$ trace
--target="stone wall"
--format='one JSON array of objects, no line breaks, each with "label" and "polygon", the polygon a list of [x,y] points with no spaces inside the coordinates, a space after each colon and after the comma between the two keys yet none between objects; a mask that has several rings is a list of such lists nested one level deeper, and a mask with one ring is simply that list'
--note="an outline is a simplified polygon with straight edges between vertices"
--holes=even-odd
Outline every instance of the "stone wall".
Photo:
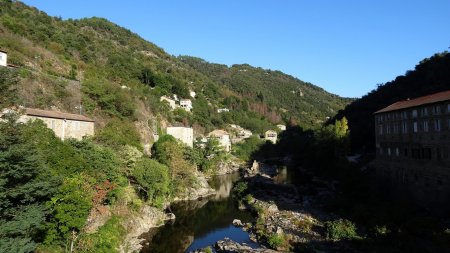
[{"label": "stone wall", "polygon": [[73,138],[79,140],[81,140],[83,136],[94,136],[94,122],[81,121],[65,119],[51,118],[39,117],[35,116],[23,115],[20,120],[24,122],[31,120],[39,119],[43,121],[48,127],[54,131],[56,136],[57,136],[63,140],[69,138]]}]

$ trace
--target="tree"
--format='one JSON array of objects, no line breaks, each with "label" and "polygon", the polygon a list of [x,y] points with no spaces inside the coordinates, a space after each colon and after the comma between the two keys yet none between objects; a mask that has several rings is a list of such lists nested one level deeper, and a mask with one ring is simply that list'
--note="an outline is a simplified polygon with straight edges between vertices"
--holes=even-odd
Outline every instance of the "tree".
[{"label": "tree", "polygon": [[7,122],[0,122],[0,252],[30,252],[34,251],[36,244],[42,240],[42,235],[46,228],[46,216],[48,213],[45,203],[52,195],[57,184],[56,178],[51,174],[49,169],[44,162],[37,149],[37,138],[29,135],[30,132],[42,132],[46,134],[38,137],[49,138],[56,138],[51,131],[44,126],[42,122],[37,121],[29,124],[17,123],[17,116],[11,115],[6,115]]},{"label": "tree", "polygon": [[140,188],[144,193],[145,198],[150,201],[157,205],[162,203],[170,193],[170,184],[169,169],[167,166],[160,163],[154,160],[143,157],[136,164],[133,170],[132,169],[132,174],[138,184],[139,184]]}]

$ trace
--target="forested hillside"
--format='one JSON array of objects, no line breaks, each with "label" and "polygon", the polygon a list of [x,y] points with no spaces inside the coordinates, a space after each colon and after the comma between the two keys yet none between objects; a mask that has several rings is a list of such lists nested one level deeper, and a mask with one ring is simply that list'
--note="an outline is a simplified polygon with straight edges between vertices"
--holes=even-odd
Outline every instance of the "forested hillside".
[{"label": "forested hillside", "polygon": [[[9,91],[1,95],[9,97],[2,105],[18,104],[46,109],[53,108],[76,113],[81,103],[86,114],[95,118],[101,127],[106,126],[113,120],[133,122],[140,125],[139,133],[143,142],[151,141],[150,134],[153,123],[158,116],[169,123],[179,122],[185,125],[193,125],[197,132],[202,132],[223,126],[227,123],[236,123],[260,133],[278,123],[287,123],[290,119],[305,127],[319,127],[327,116],[332,116],[349,101],[333,95],[313,85],[304,83],[278,71],[270,71],[245,65],[237,65],[230,68],[224,67],[218,70],[221,74],[212,74],[189,61],[187,57],[177,58],[169,55],[157,46],[144,40],[137,35],[102,18],[88,18],[77,20],[65,20],[47,15],[43,12],[27,6],[20,2],[1,0],[0,13],[0,48],[9,52],[9,62],[20,67],[19,72],[18,85],[10,87],[17,91],[14,98]],[[197,97],[194,101],[194,113],[189,114],[179,110],[171,112],[159,102],[159,96],[176,94],[180,97],[189,98],[189,90],[196,91]],[[230,107],[231,112],[218,114],[217,108]],[[219,65],[210,64],[211,68]]]},{"label": "forested hillside", "polygon": [[243,101],[248,101],[250,110],[255,111],[262,115],[266,116],[271,122],[289,122],[296,123],[305,128],[315,128],[323,123],[327,117],[331,117],[335,115],[339,109],[352,100],[340,97],[329,93],[321,88],[305,82],[281,72],[258,68],[253,67],[247,64],[236,64],[230,67],[225,65],[209,63],[202,59],[188,56],[180,56],[179,59],[210,78],[216,82],[236,92],[222,101],[223,106],[233,109],[238,109],[242,108]]},{"label": "forested hillside", "polygon": [[416,66],[414,70],[408,72],[404,75],[399,76],[394,80],[380,86],[366,95],[350,104],[335,117],[339,118],[346,117],[351,131],[350,135],[353,151],[359,151],[364,150],[371,151],[375,149],[374,138],[374,120],[373,113],[399,100],[418,97],[437,92],[448,90],[450,89],[450,53],[444,52],[423,60]]}]

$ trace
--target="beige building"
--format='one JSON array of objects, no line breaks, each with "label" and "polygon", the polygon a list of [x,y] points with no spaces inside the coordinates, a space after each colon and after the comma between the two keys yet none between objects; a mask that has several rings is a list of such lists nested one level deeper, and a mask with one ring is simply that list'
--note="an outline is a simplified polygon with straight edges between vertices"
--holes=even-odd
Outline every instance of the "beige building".
[{"label": "beige building", "polygon": [[274,144],[276,144],[277,140],[277,132],[273,130],[269,130],[267,131],[266,131],[264,136],[266,141],[269,141],[273,143]]},{"label": "beige building", "polygon": [[377,169],[378,176],[388,189],[394,189],[393,193],[399,193],[402,199],[408,198],[428,208],[439,206],[441,211],[450,209],[450,161],[450,90],[412,99],[397,102],[374,113],[375,115],[376,159],[374,163]]},{"label": "beige building", "polygon": [[220,146],[223,147],[226,152],[230,152],[231,150],[231,142],[230,135],[224,130],[215,130],[211,132],[208,135],[209,138],[214,138],[218,139]]},{"label": "beige building", "polygon": [[0,66],[6,67],[7,65],[7,52],[3,50],[0,49]]},{"label": "beige building", "polygon": [[[20,110],[21,115],[19,121],[24,123],[29,121],[38,119],[43,121],[47,126],[49,128],[53,130],[56,136],[64,140],[68,138],[72,138],[80,140],[85,136],[90,136],[94,135],[94,120],[93,120],[82,115],[66,113],[61,112],[44,110],[29,108],[25,108]],[[5,109],[1,114],[16,110],[11,109]]]},{"label": "beige building", "polygon": [[167,134],[171,135],[185,144],[190,147],[193,147],[193,129],[188,127],[167,127],[167,131],[166,129]]}]

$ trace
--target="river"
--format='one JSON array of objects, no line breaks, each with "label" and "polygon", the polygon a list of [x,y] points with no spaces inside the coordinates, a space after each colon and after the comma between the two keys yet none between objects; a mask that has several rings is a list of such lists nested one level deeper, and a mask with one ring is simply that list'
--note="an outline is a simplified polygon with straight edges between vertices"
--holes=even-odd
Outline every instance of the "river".
[{"label": "river", "polygon": [[249,222],[253,221],[253,217],[246,211],[242,211],[238,209],[235,202],[231,196],[231,190],[234,182],[239,181],[239,173],[229,174],[230,175],[217,176],[210,180],[210,185],[217,191],[216,195],[211,198],[193,201],[185,201],[172,204],[171,209],[176,216],[175,222],[167,224],[162,227],[153,229],[141,236],[151,243],[145,243],[141,252],[164,253],[176,253],[189,252],[196,249],[204,248],[213,244],[217,241],[227,237],[239,243],[246,243],[254,248],[259,245],[250,241],[248,233],[232,225],[233,219],[239,219],[243,222]]}]

